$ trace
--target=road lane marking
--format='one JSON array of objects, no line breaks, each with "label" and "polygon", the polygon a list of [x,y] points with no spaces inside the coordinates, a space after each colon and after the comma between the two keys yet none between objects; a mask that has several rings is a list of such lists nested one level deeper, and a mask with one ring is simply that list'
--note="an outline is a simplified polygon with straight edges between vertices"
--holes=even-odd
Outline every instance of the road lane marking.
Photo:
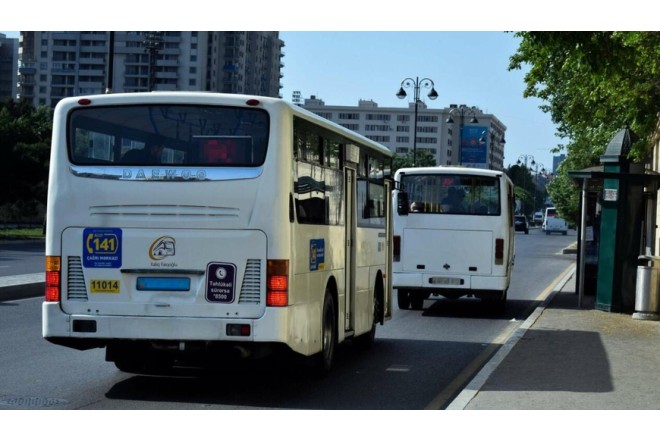
[{"label": "road lane marking", "polygon": [[386,369],[387,372],[409,372],[411,368],[411,366],[407,365],[394,365]]}]

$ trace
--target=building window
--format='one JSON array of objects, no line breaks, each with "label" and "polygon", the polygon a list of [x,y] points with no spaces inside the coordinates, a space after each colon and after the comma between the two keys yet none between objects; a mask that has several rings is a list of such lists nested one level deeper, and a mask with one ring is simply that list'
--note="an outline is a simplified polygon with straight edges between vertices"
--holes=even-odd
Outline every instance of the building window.
[{"label": "building window", "polygon": [[410,115],[397,115],[397,122],[409,122],[411,119]]},{"label": "building window", "polygon": [[340,113],[339,115],[339,119],[357,120],[361,119],[358,117],[360,116],[359,113]]},{"label": "building window", "polygon": [[386,114],[367,114],[366,117],[367,120],[388,121],[390,121],[390,115]]},{"label": "building window", "polygon": [[390,127],[386,125],[366,125],[365,127],[365,131],[390,131]]},{"label": "building window", "polygon": [[388,136],[368,135],[367,138],[373,140],[373,141],[383,143],[390,142],[390,137]]}]

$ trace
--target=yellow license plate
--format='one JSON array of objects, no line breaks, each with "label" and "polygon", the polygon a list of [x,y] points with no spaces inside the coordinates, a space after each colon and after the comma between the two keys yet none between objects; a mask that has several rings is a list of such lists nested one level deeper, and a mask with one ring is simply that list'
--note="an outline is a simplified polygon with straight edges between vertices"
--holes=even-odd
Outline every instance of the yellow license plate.
[{"label": "yellow license plate", "polygon": [[90,280],[90,293],[101,293],[118,294],[120,291],[120,280],[111,280],[95,279]]}]

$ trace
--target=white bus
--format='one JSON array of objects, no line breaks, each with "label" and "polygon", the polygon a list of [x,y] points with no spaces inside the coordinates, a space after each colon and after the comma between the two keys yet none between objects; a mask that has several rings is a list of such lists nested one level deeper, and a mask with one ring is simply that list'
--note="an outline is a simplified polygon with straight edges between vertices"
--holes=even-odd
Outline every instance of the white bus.
[{"label": "white bus", "polygon": [[[43,337],[53,343],[78,349],[106,348],[106,359],[126,372],[150,372],[180,366],[221,362],[234,356],[255,358],[287,348],[286,353],[299,354],[322,372],[330,370],[336,345],[350,338],[365,347],[373,343],[376,327],[391,317],[391,235],[389,199],[391,184],[384,172],[390,170],[391,152],[385,147],[280,99],[211,93],[155,92],[99,95],[64,99],[57,104],[54,115],[46,230],[46,292],[42,310]],[[160,144],[152,156],[146,151],[151,143]]]},{"label": "white bus", "polygon": [[393,288],[397,289],[398,305],[400,309],[423,309],[425,299],[432,295],[455,299],[465,296],[474,296],[492,304],[495,308],[501,310],[505,306],[514,258],[514,187],[510,179],[501,171],[473,168],[438,166],[440,167],[400,168],[395,175],[395,188],[393,192],[394,219],[393,256]]}]

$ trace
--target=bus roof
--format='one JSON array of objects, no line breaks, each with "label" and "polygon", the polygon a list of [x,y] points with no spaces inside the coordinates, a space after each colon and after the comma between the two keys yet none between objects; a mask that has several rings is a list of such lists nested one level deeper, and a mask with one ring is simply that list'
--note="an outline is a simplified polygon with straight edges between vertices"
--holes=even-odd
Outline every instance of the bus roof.
[{"label": "bus roof", "polygon": [[504,175],[503,171],[479,168],[466,167],[462,166],[433,166],[431,167],[416,167],[400,168],[396,173],[397,179],[400,174],[455,174],[470,175],[491,176],[498,177]]}]

